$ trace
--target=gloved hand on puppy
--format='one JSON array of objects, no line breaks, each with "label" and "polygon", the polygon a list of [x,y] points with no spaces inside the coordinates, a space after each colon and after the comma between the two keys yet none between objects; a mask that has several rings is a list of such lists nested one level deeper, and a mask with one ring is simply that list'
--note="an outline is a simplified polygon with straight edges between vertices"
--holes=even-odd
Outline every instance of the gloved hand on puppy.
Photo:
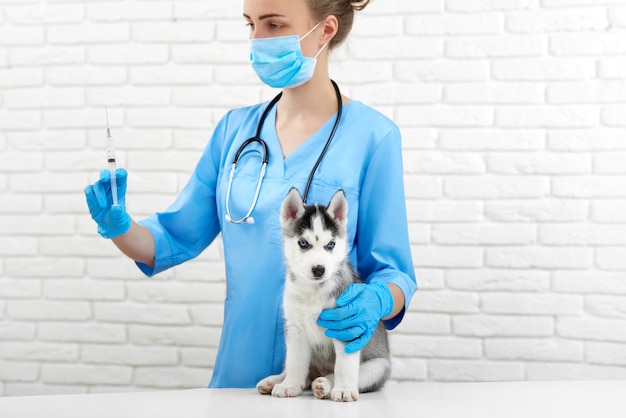
[{"label": "gloved hand on puppy", "polygon": [[344,351],[349,354],[360,350],[367,345],[379,322],[383,318],[391,314],[394,304],[394,299],[387,283],[383,281],[378,281],[369,284],[359,283],[352,284],[340,295],[336,301],[337,308],[329,309],[322,311],[317,322],[319,326],[326,328],[325,335],[330,338],[348,342]]}]

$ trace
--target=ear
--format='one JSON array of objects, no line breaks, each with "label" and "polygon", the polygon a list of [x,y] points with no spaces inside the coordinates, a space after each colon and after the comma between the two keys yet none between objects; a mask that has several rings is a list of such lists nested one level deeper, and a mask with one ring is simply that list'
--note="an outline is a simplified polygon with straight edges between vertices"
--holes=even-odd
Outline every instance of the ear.
[{"label": "ear", "polygon": [[292,221],[298,218],[305,210],[303,201],[298,190],[294,187],[292,187],[283,202],[281,208],[281,216],[280,220],[282,224]]},{"label": "ear", "polygon": [[347,225],[348,203],[344,191],[340,189],[333,196],[327,208],[327,210],[331,217],[337,222],[341,224],[345,227]]},{"label": "ear", "polygon": [[323,27],[323,32],[321,36],[320,43],[320,48],[324,44],[329,42],[333,39],[336,34],[338,30],[339,24],[338,19],[333,15],[329,15],[323,20],[321,25],[319,25]]}]

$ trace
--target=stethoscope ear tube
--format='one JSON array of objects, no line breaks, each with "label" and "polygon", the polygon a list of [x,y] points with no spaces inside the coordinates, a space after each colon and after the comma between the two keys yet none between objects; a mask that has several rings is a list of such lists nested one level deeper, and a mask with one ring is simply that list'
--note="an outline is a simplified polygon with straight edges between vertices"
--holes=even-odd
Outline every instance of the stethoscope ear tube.
[{"label": "stethoscope ear tube", "polygon": [[236,164],[237,163],[233,162],[230,172],[229,177],[229,181],[227,189],[226,204],[226,212],[225,217],[226,221],[237,224],[245,223],[250,224],[254,224],[254,219],[251,215],[252,212],[257,203],[260,192],[261,185],[266,172],[267,162],[263,162],[260,173],[252,203],[248,211],[242,219],[236,220],[232,218],[229,207],[230,195]]}]

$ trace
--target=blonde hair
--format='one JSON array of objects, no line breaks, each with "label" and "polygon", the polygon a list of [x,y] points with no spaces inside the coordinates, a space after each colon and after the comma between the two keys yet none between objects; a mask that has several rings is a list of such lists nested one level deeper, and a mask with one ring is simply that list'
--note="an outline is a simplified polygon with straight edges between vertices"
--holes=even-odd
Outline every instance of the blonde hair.
[{"label": "blonde hair", "polygon": [[338,28],[337,32],[329,44],[330,50],[342,43],[346,38],[352,27],[354,18],[354,12],[363,10],[372,0],[306,0],[306,1],[314,19],[320,21],[328,16],[333,15],[338,19]]}]

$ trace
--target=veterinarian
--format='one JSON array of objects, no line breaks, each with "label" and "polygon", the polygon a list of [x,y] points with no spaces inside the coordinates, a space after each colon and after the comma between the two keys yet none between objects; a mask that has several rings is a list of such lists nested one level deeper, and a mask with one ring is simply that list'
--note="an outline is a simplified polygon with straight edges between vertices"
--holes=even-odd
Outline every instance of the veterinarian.
[{"label": "veterinarian", "polygon": [[284,272],[279,214],[282,201],[293,186],[306,196],[307,203],[327,204],[337,189],[343,189],[348,199],[350,260],[367,283],[351,285],[338,300],[338,308],[322,312],[318,323],[325,328],[328,336],[348,342],[346,351],[356,351],[365,345],[380,319],[391,330],[400,323],[416,287],[407,229],[400,134],[398,127],[388,118],[360,102],[342,95],[329,76],[328,53],[345,39],[351,29],[354,13],[366,7],[370,0],[243,0],[243,15],[249,27],[251,65],[263,83],[282,91],[275,101],[231,110],[218,123],[187,184],[170,207],[136,223],[126,211],[127,172],[121,168],[116,171],[119,205],[112,205],[109,171],[102,171],[99,180],[84,189],[88,207],[100,235],[113,241],[149,277],[198,256],[221,232],[224,248],[227,287],[222,334],[210,387],[253,387],[262,378],[282,371],[285,355],[284,324],[281,307]]}]

